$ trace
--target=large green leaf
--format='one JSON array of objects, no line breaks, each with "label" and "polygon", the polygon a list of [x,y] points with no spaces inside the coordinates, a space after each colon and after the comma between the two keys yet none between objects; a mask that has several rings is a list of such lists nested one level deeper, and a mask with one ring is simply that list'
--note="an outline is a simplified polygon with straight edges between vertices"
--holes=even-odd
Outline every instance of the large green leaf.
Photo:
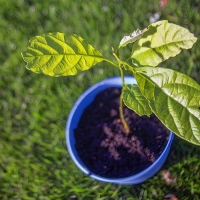
[{"label": "large green leaf", "polygon": [[34,72],[39,73],[43,72],[45,74],[52,76],[61,76],[74,75],[81,71],[87,70],[93,66],[97,63],[102,61],[104,59],[101,53],[94,48],[79,36],[74,35],[67,36],[63,33],[56,32],[58,33],[50,33],[35,37],[30,40],[30,46],[22,54],[23,59],[27,62],[27,68]]},{"label": "large green leaf", "polygon": [[152,110],[163,123],[172,131],[180,137],[190,142],[195,144],[200,145],[200,86],[194,80],[183,74],[170,69],[147,67],[138,68],[140,71],[134,75],[138,83],[139,87],[145,98],[149,100],[149,104]]},{"label": "large green leaf", "polygon": [[152,24],[149,26],[147,31],[145,31],[141,38],[134,43],[132,49],[132,54],[131,56],[133,64],[137,65],[138,66],[157,66],[157,65],[170,57],[173,57],[180,53],[181,49],[187,49],[191,48],[194,43],[196,42],[197,38],[186,29],[177,25],[169,23],[168,22],[167,20],[163,20],[165,21],[160,21]]},{"label": "large green leaf", "polygon": [[134,84],[130,86],[130,89],[129,86],[125,85],[123,89],[123,100],[126,106],[133,110],[140,116],[146,115],[149,116],[152,114],[151,108],[150,108],[148,100],[147,100],[141,92],[138,86],[139,85]]}]

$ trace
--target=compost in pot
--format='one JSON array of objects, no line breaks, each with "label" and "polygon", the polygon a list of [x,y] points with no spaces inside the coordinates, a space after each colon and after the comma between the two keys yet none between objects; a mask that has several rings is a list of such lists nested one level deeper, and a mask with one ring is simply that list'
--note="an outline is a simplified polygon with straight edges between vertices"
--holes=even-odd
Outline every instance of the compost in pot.
[{"label": "compost in pot", "polygon": [[76,148],[79,155],[82,160],[89,169],[92,172],[100,176],[111,178],[121,178],[136,174],[150,166],[160,155],[164,149],[167,143],[169,135],[169,130],[152,114],[150,118],[145,116],[141,117],[125,106],[124,107],[124,111],[125,119],[129,126],[131,131],[127,136],[119,116],[119,97],[122,89],[113,87],[105,90],[96,96],[96,97],[92,104],[86,108],[81,118],[77,128],[74,130],[76,141]]}]

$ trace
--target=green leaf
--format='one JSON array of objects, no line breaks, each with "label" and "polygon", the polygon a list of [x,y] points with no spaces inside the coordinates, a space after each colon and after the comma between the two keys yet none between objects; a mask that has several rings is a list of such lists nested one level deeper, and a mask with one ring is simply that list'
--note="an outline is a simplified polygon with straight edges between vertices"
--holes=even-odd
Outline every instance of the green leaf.
[{"label": "green leaf", "polygon": [[132,54],[131,56],[133,64],[137,65],[138,66],[156,66],[170,57],[173,57],[180,53],[181,49],[187,49],[191,48],[194,43],[196,42],[197,38],[191,33],[186,29],[177,25],[169,23],[168,22],[167,20],[163,20],[165,21],[160,21],[152,24],[149,26],[147,31],[143,34],[141,39],[136,41],[133,45],[132,50]]},{"label": "green leaf", "polygon": [[56,32],[58,33],[50,33],[35,37],[30,40],[30,46],[22,54],[23,59],[27,62],[27,68],[32,71],[36,73],[42,73],[52,76],[61,76],[74,75],[81,71],[87,70],[99,62],[105,60],[101,53],[94,48],[79,36],[74,35],[67,36],[63,33]]},{"label": "green leaf", "polygon": [[124,86],[123,91],[123,100],[126,106],[133,110],[140,116],[146,115],[149,116],[152,114],[151,108],[150,108],[148,100],[147,100],[141,92],[138,86],[139,85],[133,84],[130,88],[126,85]]},{"label": "green leaf", "polygon": [[120,42],[118,49],[122,47],[125,47],[127,44],[132,43],[133,43],[137,40],[142,37],[142,34],[148,29],[141,30],[137,29],[137,30],[132,32],[129,36],[124,36]]},{"label": "green leaf", "polygon": [[139,71],[135,75],[136,80],[141,91],[145,97],[149,102],[149,104],[153,112],[161,121],[165,126],[176,134],[180,137],[190,142],[195,144],[200,145],[200,86],[194,80],[183,74],[170,69],[147,67],[137,68],[142,71]]}]

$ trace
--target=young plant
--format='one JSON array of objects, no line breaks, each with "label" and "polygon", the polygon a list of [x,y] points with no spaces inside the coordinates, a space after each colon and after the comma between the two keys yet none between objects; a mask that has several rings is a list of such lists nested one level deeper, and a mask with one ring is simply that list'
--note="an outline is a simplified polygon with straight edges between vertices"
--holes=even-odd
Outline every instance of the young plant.
[{"label": "young plant", "polygon": [[[113,54],[116,59],[116,63],[105,57],[96,49],[79,36],[75,34],[68,36],[63,33],[50,33],[35,37],[30,40],[30,46],[22,54],[24,61],[27,62],[27,68],[36,73],[42,73],[52,76],[65,76],[74,75],[82,71],[89,69],[99,62],[105,61],[114,66],[119,68],[122,79],[123,86],[120,101],[120,118],[128,134],[129,128],[124,119],[122,109],[122,101],[130,108],[136,112],[140,116],[145,115],[150,116],[153,112],[166,127],[180,137],[196,145],[200,145],[200,86],[191,78],[179,72],[165,68],[158,67],[156,66],[170,57],[173,57],[180,53],[181,49],[190,49],[196,41],[198,39],[186,29],[177,25],[169,23],[166,19],[152,24],[143,30],[137,30],[122,39],[117,50],[112,49]],[[125,61],[120,58],[120,50],[128,44],[132,44],[132,51],[129,58]],[[136,79],[138,84],[126,85],[124,81],[124,71],[130,71]]]}]

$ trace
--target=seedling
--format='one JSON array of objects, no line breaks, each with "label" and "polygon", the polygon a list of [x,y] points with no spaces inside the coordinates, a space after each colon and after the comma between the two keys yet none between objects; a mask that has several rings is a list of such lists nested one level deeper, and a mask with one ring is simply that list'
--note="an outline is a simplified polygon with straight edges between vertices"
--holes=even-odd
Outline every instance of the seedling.
[{"label": "seedling", "polygon": [[[79,36],[75,34],[68,36],[63,33],[50,33],[35,37],[30,40],[30,46],[22,54],[24,61],[27,62],[27,68],[36,73],[42,73],[52,76],[67,76],[74,75],[82,71],[89,69],[99,62],[105,61],[114,66],[118,67],[122,78],[122,92],[120,100],[120,118],[128,134],[129,128],[124,119],[122,109],[122,100],[125,105],[135,111],[140,116],[145,115],[150,116],[153,112],[166,127],[180,137],[196,145],[200,145],[200,85],[188,76],[176,71],[157,66],[162,62],[180,53],[181,49],[190,49],[196,41],[198,39],[186,29],[177,25],[170,23],[166,20],[151,24],[144,30],[138,29],[129,35],[124,37],[120,42],[119,46],[116,50],[112,48],[112,52],[116,60],[115,62],[105,57],[96,49]],[[130,71],[136,79],[138,84],[126,85],[124,81],[124,71]],[[132,50],[128,59],[124,61],[120,56],[120,51],[128,45],[132,45]]]}]

